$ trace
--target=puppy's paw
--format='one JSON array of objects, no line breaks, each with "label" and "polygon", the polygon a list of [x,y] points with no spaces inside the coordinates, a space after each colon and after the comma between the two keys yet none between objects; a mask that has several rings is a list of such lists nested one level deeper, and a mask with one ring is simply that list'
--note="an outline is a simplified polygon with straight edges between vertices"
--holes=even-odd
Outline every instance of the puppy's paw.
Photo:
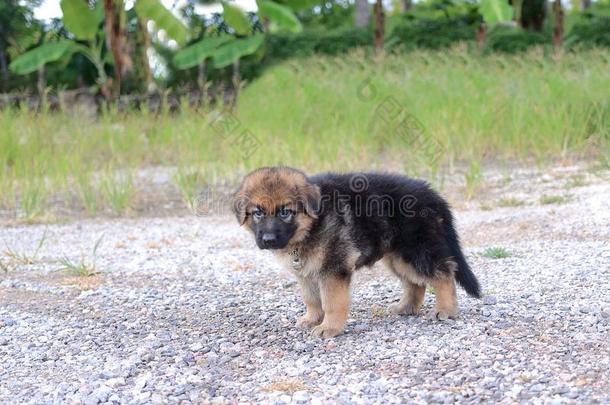
[{"label": "puppy's paw", "polygon": [[451,318],[451,319],[455,319],[456,318],[458,314],[457,310],[450,310],[435,308],[434,310],[430,312],[429,317],[430,319],[440,321],[444,321]]},{"label": "puppy's paw", "polygon": [[333,326],[321,324],[312,329],[311,334],[316,337],[323,338],[331,338],[337,336],[343,332],[343,328],[338,328]]},{"label": "puppy's paw", "polygon": [[322,317],[317,316],[309,314],[305,314],[297,319],[296,326],[299,328],[306,329],[311,328],[318,325],[322,322]]},{"label": "puppy's paw", "polygon": [[388,310],[391,313],[397,315],[417,315],[419,312],[420,309],[409,303],[404,303],[398,302],[393,304],[389,305]]}]

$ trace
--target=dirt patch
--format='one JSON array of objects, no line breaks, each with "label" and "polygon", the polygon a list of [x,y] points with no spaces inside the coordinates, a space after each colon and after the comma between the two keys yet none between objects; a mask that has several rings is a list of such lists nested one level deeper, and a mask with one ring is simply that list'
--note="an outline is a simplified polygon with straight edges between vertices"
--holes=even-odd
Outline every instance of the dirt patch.
[{"label": "dirt patch", "polygon": [[52,284],[62,285],[64,286],[75,287],[80,290],[83,291],[93,290],[98,288],[105,283],[104,278],[100,275],[95,275],[91,276],[60,276],[52,278],[47,280],[47,283]]}]

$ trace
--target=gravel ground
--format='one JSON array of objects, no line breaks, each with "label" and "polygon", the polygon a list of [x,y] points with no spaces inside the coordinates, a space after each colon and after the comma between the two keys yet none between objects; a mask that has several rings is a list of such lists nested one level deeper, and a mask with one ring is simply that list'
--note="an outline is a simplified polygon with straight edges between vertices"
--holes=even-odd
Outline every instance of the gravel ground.
[{"label": "gravel ground", "polygon": [[[293,325],[303,310],[295,281],[280,269],[269,252],[258,251],[249,235],[228,217],[175,217],[77,221],[69,224],[19,226],[0,228],[0,259],[5,271],[0,270],[0,403],[236,403],[240,402],[295,403],[451,403],[455,402],[610,403],[610,208],[610,173],[558,168],[543,175],[534,171],[491,177],[472,203],[455,203],[459,226],[470,263],[483,284],[485,298],[475,301],[459,291],[461,318],[438,323],[423,317],[390,316],[384,309],[401,295],[399,283],[380,266],[356,274],[351,314],[345,334],[327,341],[317,340]],[[89,266],[90,276],[62,268],[62,258]],[[505,247],[509,257],[494,258],[484,254],[489,247]],[[46,229],[46,236],[40,252],[33,254]],[[101,236],[101,242],[94,263],[93,248]],[[432,308],[433,297],[427,294],[425,308]],[[540,198],[544,195],[562,195],[556,199]]]}]

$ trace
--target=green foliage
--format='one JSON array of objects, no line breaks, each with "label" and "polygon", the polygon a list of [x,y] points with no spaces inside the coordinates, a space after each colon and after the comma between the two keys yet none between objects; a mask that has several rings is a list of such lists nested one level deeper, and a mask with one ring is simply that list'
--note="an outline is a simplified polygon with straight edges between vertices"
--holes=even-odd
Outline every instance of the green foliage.
[{"label": "green foliage", "polygon": [[[310,7],[299,11],[298,16],[301,22],[306,29],[316,28],[318,29],[335,30],[339,28],[349,28],[354,27],[354,13],[355,7],[353,3],[341,0],[330,0],[324,2],[322,7],[318,7],[314,8]],[[312,6],[320,6],[320,1],[319,3]],[[389,18],[388,23],[392,20]]]},{"label": "green foliage", "polygon": [[547,14],[547,9],[551,9],[552,5],[552,1],[542,0],[521,0],[522,5],[521,10],[521,23],[524,28],[529,31],[541,31],[544,27]]},{"label": "green foliage", "polygon": [[305,10],[310,9],[320,4],[319,0],[280,0],[279,2],[291,8],[292,10],[297,11],[301,11]]},{"label": "green foliage", "polygon": [[[139,35],[135,17],[154,21],[157,28],[162,29],[182,46],[188,42],[189,37],[198,40],[177,51],[172,44],[162,43],[153,35],[153,45],[167,63],[168,74],[157,82],[162,87],[182,86],[194,87],[198,76],[195,67],[211,57],[216,62],[210,67],[222,69],[240,58],[241,77],[250,82],[266,69],[289,57],[309,57],[313,55],[339,55],[357,48],[366,48],[365,52],[371,52],[373,36],[371,28],[353,28],[353,4],[340,0],[332,0],[317,8],[320,3],[313,0],[258,0],[259,14],[246,13],[233,3],[223,3],[225,12],[204,18],[196,14],[192,1],[181,11],[189,24],[189,29],[157,0],[136,0],[134,9],[126,13],[129,44],[137,44],[133,39]],[[0,57],[11,65],[11,72],[22,76],[0,74],[0,90],[23,88],[35,89],[37,76],[32,73],[47,63],[44,73],[47,85],[53,89],[106,83],[106,71],[111,71],[112,58],[107,49],[101,29],[104,13],[102,0],[60,0],[65,21],[55,20],[50,31],[34,19],[30,8],[39,0],[0,1]],[[535,0],[524,2],[521,15],[525,30],[493,22],[506,21],[513,10],[505,0],[483,0],[479,3],[454,0],[428,0],[415,3],[410,12],[387,17],[386,50],[407,51],[448,48],[459,42],[473,44],[479,24],[484,20],[492,25],[485,43],[485,52],[518,53],[539,46],[550,47],[552,22],[545,18],[546,0]],[[597,0],[587,11],[567,10],[565,47],[570,50],[603,46],[610,47],[610,2]],[[129,92],[142,88],[141,48],[136,45],[132,58],[134,71],[123,78],[122,91]],[[239,37],[263,31],[267,27],[265,46],[258,44],[258,39],[241,38],[233,44],[222,35],[230,36],[234,29]],[[217,82],[230,79],[230,72],[205,68],[206,80]],[[75,47],[68,47],[66,41],[76,37]],[[35,51],[31,48],[37,44],[43,46]],[[252,54],[243,53],[247,50],[255,50]]]},{"label": "green foliage", "polygon": [[[68,60],[75,53],[79,53],[89,60],[95,67],[98,75],[98,83],[103,85],[107,80],[103,57],[103,35],[97,35],[101,23],[99,9],[92,10],[84,3],[76,3],[71,0],[63,0],[62,5],[65,14],[63,23],[79,32],[73,34],[79,39],[89,39],[85,45],[66,39],[61,39],[57,42],[44,43],[37,47],[23,54],[11,63],[11,70],[18,74],[26,74],[34,71],[49,63],[55,62],[63,59]],[[89,24],[86,28],[82,23],[83,21]]]},{"label": "green foliage", "polygon": [[237,6],[231,3],[226,2],[222,2],[223,12],[223,16],[224,20],[237,34],[242,35],[247,35],[251,32],[251,28],[250,23],[246,14],[244,10]]},{"label": "green foliage", "polygon": [[512,53],[523,52],[532,47],[548,45],[550,46],[552,41],[550,32],[539,32],[522,30],[516,27],[498,25],[491,29],[486,38],[485,47],[485,52],[499,52]]},{"label": "green foliage", "polygon": [[284,34],[270,35],[268,38],[268,58],[272,61],[281,60],[292,57],[308,57],[315,54],[330,55],[340,55],[356,48],[372,46],[373,37],[371,29],[365,28],[343,28],[334,30],[314,29],[306,29],[300,34]]},{"label": "green foliage", "polygon": [[11,58],[16,57],[19,53],[28,48],[39,40],[42,28],[42,24],[34,18],[33,11],[34,7],[40,3],[40,0],[29,0],[20,1],[12,0],[10,1],[4,0],[0,2],[0,51],[4,51]]},{"label": "green foliage", "polygon": [[258,34],[244,39],[238,39],[224,44],[217,48],[212,55],[214,67],[217,68],[222,68],[230,65],[242,57],[253,53],[257,51],[264,41],[264,37],[262,34]]},{"label": "green foliage", "polygon": [[0,0],[0,92],[10,91],[14,89],[26,87],[28,83],[27,78],[12,75],[5,69],[8,64],[22,53],[40,41],[43,30],[42,24],[33,17],[33,9],[40,1],[32,1]]},{"label": "green foliage", "polygon": [[417,2],[413,8],[403,16],[403,18],[410,19],[450,19],[456,17],[475,14],[474,15],[480,18],[480,14],[478,12],[478,3],[455,0],[426,0],[428,1]]},{"label": "green foliage", "polygon": [[156,27],[165,31],[169,37],[175,40],[178,44],[182,45],[186,43],[188,38],[188,31],[184,24],[168,10],[163,5],[159,0],[137,0],[135,4],[136,13],[143,18],[154,21]]},{"label": "green foliage", "polygon": [[77,50],[73,41],[67,40],[63,40],[58,42],[44,44],[25,53],[11,63],[10,68],[15,74],[25,74],[36,71],[41,67],[48,63],[57,61],[68,57]]},{"label": "green foliage", "polygon": [[[205,38],[176,53],[172,58],[173,67],[180,69],[186,69],[194,67],[203,62],[206,58],[211,57],[213,61],[213,68],[221,69],[230,65],[240,59],[258,52],[259,56],[254,58],[258,63],[264,52],[264,48],[260,48],[265,39],[265,35],[259,34],[248,37],[231,40],[230,36],[223,34],[219,37]],[[259,20],[268,19],[272,27],[291,32],[299,32],[302,28],[298,19],[289,7],[266,0],[259,0]],[[253,30],[250,21],[242,9],[230,3],[222,2],[223,8],[223,22],[227,24],[239,35],[249,35]],[[259,70],[250,66],[250,72],[246,76],[250,79]],[[221,27],[217,25],[216,30],[222,32]],[[263,30],[259,22],[259,30]],[[295,3],[295,7],[299,5]]]},{"label": "green foliage", "polygon": [[474,41],[479,25],[483,20],[475,3],[461,2],[446,0],[432,0],[424,2],[417,3],[412,10],[394,21],[392,29],[386,40],[386,47],[390,49],[412,50],[417,48],[438,49],[449,47],[458,42]]},{"label": "green foliage", "polygon": [[290,32],[297,33],[302,30],[302,26],[299,20],[289,8],[269,0],[257,0],[258,12],[261,17],[268,18],[272,23],[272,27],[278,27],[271,31],[278,31],[285,30]]},{"label": "green foliage", "polygon": [[479,11],[483,17],[486,24],[491,27],[496,24],[511,21],[513,16],[513,8],[509,4],[507,0],[480,0],[479,5]]},{"label": "green foliage", "polygon": [[495,259],[502,259],[511,257],[512,255],[508,250],[502,247],[489,247],[481,254],[485,257]]},{"label": "green foliage", "polygon": [[87,2],[80,0],[61,0],[60,4],[63,14],[63,21],[67,29],[74,34],[77,39],[91,41],[95,40],[96,35],[98,31],[98,27],[101,22],[99,15],[88,7]]},{"label": "green foliage", "polygon": [[576,17],[572,27],[567,36],[565,45],[569,48],[589,48],[599,46],[610,47],[610,2],[606,2],[598,1],[592,5],[589,9],[575,16]]},{"label": "green foliage", "polygon": [[212,56],[218,47],[233,39],[228,34],[216,37],[206,37],[199,41],[184,48],[176,53],[173,58],[174,65],[179,69],[187,69],[198,65],[208,58]]},{"label": "green foliage", "polygon": [[566,46],[572,48],[580,46],[589,48],[599,46],[610,47],[610,17],[595,17],[585,21],[581,21],[575,24],[566,40]]},{"label": "green foliage", "polygon": [[436,49],[447,48],[458,42],[473,41],[475,37],[478,24],[477,21],[479,17],[473,14],[467,14],[441,19],[407,19],[396,25],[393,31],[388,39],[388,43],[392,44],[404,50],[412,50],[417,48]]}]

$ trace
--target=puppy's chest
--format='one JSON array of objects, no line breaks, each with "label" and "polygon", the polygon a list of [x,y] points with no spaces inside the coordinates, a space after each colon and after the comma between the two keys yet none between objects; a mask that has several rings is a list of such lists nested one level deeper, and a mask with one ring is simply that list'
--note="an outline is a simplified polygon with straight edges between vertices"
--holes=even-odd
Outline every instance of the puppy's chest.
[{"label": "puppy's chest", "polygon": [[303,254],[297,251],[288,251],[274,252],[278,260],[283,267],[290,272],[299,277],[313,277],[317,276],[322,268],[324,261],[324,250],[320,248],[306,253],[308,254]]},{"label": "puppy's chest", "polygon": [[[326,261],[326,255],[331,254],[337,254],[338,252],[329,251],[326,247],[318,247],[303,254],[299,252],[289,251],[275,252],[276,256],[283,267],[298,277],[311,278],[316,278],[321,272],[334,269],[324,269]],[[344,268],[350,271],[354,271],[357,260],[360,255],[359,251],[352,247],[343,252],[344,260],[339,264],[334,264],[339,268]]]}]

